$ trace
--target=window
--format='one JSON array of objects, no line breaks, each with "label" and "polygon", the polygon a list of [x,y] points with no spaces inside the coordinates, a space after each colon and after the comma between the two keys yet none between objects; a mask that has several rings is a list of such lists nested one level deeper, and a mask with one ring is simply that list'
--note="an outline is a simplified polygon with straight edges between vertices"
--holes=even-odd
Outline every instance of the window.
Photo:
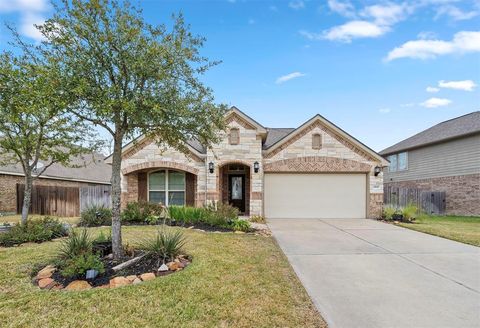
[{"label": "window", "polygon": [[167,206],[172,205],[185,205],[185,173],[171,170],[161,170],[149,174],[149,185],[148,183],[149,191],[149,202],[154,203],[161,203]]},{"label": "window", "polygon": [[407,152],[404,152],[400,153],[388,156],[388,159],[390,163],[389,170],[389,172],[394,172],[407,170],[408,166],[408,159]]},{"label": "window", "polygon": [[320,134],[313,134],[312,139],[312,148],[315,149],[321,149],[322,137]]},{"label": "window", "polygon": [[240,139],[239,133],[239,129],[237,128],[233,128],[231,129],[230,130],[229,143],[232,145],[238,145],[239,143],[239,137]]}]

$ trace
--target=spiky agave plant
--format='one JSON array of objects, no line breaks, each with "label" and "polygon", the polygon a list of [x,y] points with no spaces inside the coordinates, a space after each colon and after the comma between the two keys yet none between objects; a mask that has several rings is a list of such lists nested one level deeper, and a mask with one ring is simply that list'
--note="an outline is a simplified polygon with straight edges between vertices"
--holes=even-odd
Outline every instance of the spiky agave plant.
[{"label": "spiky agave plant", "polygon": [[186,239],[182,231],[168,228],[165,225],[158,229],[156,234],[151,238],[145,239],[140,243],[139,248],[145,252],[145,256],[155,262],[159,266],[163,263],[174,260],[177,256],[181,254],[183,246],[186,244]]}]

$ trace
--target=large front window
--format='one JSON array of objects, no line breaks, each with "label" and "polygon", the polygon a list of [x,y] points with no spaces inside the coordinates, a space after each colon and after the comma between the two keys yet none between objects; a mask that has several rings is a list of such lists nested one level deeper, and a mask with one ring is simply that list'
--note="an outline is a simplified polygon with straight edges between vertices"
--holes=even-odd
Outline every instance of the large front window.
[{"label": "large front window", "polygon": [[156,171],[149,174],[149,202],[154,203],[161,203],[167,206],[172,205],[185,205],[185,173],[171,170],[162,170],[160,171]]}]

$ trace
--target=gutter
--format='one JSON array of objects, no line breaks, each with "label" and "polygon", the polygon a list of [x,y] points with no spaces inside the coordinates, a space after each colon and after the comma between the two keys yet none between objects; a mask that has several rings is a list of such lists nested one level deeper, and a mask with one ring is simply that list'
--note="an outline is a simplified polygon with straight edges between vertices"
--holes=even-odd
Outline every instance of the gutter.
[{"label": "gutter", "polygon": [[[79,182],[90,183],[106,185],[111,185],[111,183],[109,182],[93,180],[83,179],[78,179],[63,177],[42,176],[38,177],[39,176],[34,176],[34,178],[43,179],[59,180],[64,181]],[[12,172],[0,171],[1,175],[20,176],[24,177],[25,175],[22,173],[16,173]]]}]

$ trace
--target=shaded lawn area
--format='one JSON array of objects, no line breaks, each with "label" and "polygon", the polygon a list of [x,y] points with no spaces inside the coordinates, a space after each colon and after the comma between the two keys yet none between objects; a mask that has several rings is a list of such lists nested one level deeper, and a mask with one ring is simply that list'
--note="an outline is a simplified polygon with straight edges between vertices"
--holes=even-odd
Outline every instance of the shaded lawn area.
[{"label": "shaded lawn area", "polygon": [[[3,222],[14,223],[19,223],[21,220],[21,215],[3,215],[5,216],[0,216],[0,224],[5,223]],[[49,217],[57,218],[60,222],[64,222],[72,224],[76,224],[78,223],[80,218],[78,217],[61,217],[51,216]],[[35,220],[36,219],[45,217],[46,216],[38,215],[29,215],[28,217],[29,221],[31,219]]]},{"label": "shaded lawn area", "polygon": [[[137,285],[132,285],[115,289],[98,289],[80,292],[43,291],[32,285],[30,275],[32,265],[48,262],[54,254],[59,241],[24,245],[12,248],[0,248],[0,322],[5,323],[10,327],[212,327],[327,327],[323,321],[282,253],[272,238],[245,234],[223,233],[206,233],[184,229],[188,242],[184,250],[194,258],[192,264],[182,271]],[[133,245],[142,238],[154,233],[156,227],[123,227],[124,242]],[[92,233],[108,228],[91,228]]]},{"label": "shaded lawn area", "polygon": [[400,226],[414,230],[423,232],[442,237],[473,245],[480,246],[480,217],[443,216],[422,216],[415,221],[415,223],[399,223]]}]

